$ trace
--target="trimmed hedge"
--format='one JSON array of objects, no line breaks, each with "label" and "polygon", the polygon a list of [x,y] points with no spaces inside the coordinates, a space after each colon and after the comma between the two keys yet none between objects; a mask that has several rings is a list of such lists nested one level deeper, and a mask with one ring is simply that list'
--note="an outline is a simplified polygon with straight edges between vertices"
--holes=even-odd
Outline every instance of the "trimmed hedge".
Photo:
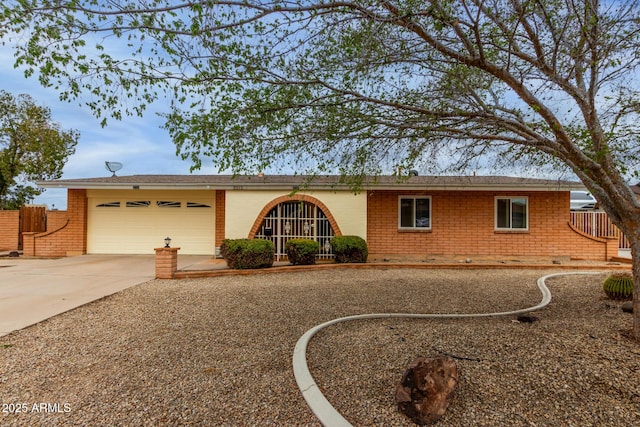
[{"label": "trimmed hedge", "polygon": [[366,263],[368,255],[368,248],[365,240],[358,236],[337,236],[332,238],[330,242],[333,252],[335,255],[335,262],[340,263]]},{"label": "trimmed hedge", "polygon": [[271,241],[262,239],[226,239],[222,242],[220,250],[222,255],[226,261],[228,267],[234,269],[253,269],[270,267],[273,265],[275,250],[273,243]]},{"label": "trimmed hedge", "polygon": [[286,242],[285,247],[285,251],[290,262],[295,265],[311,265],[316,263],[316,255],[319,251],[320,247],[319,243],[310,239],[291,239]]}]

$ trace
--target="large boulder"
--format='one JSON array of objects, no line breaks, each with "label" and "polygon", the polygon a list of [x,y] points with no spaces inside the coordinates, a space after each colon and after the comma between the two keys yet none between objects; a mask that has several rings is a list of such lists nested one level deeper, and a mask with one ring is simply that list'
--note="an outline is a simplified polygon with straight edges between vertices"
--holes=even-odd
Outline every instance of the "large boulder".
[{"label": "large boulder", "polygon": [[452,400],[458,380],[458,369],[454,360],[449,357],[441,357],[431,358],[417,357],[407,368],[400,383],[396,389],[395,397],[399,410],[419,425],[425,425],[433,423],[443,416]]}]

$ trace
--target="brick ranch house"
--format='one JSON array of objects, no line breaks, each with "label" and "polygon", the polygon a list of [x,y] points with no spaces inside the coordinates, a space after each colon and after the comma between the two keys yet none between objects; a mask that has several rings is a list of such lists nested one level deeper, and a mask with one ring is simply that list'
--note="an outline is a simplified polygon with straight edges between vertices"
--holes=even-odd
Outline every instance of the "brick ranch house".
[{"label": "brick ranch house", "polygon": [[215,254],[224,238],[265,238],[274,241],[278,258],[284,255],[284,241],[294,237],[313,238],[321,244],[320,258],[331,257],[328,241],[334,235],[358,235],[368,242],[370,261],[393,260],[420,260],[454,256],[492,258],[513,257],[526,258],[607,260],[617,255],[617,239],[587,236],[569,222],[570,190],[584,190],[583,185],[575,182],[492,176],[415,176],[399,183],[395,177],[381,177],[365,182],[360,192],[354,193],[335,176],[316,177],[308,183],[300,176],[250,176],[236,177],[217,175],[135,175],[82,179],[67,179],[37,183],[43,188],[68,188],[68,211],[57,212],[44,233],[24,233],[23,238],[24,256],[67,256],[85,254],[152,254],[154,248],[163,246],[164,237],[171,236],[173,247],[180,247],[180,254]]}]

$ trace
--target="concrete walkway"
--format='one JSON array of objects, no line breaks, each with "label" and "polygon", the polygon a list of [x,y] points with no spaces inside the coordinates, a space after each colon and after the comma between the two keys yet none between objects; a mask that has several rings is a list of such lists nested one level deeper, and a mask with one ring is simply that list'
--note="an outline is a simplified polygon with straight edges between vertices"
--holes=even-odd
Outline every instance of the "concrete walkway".
[{"label": "concrete walkway", "polygon": [[[86,255],[81,256],[55,259],[0,258],[0,336],[34,324],[56,315],[138,284],[155,278],[155,255]],[[178,261],[181,269],[208,257],[184,256]]]}]

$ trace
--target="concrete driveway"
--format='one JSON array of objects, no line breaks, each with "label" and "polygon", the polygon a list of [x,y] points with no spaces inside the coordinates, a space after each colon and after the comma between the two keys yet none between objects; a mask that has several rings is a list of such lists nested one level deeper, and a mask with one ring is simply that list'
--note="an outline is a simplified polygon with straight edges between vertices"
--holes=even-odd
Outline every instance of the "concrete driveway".
[{"label": "concrete driveway", "polygon": [[[36,323],[79,306],[155,278],[155,255],[85,255],[81,256],[55,259],[0,258],[0,336]],[[188,257],[179,257],[179,268],[201,260],[207,257]]]}]

